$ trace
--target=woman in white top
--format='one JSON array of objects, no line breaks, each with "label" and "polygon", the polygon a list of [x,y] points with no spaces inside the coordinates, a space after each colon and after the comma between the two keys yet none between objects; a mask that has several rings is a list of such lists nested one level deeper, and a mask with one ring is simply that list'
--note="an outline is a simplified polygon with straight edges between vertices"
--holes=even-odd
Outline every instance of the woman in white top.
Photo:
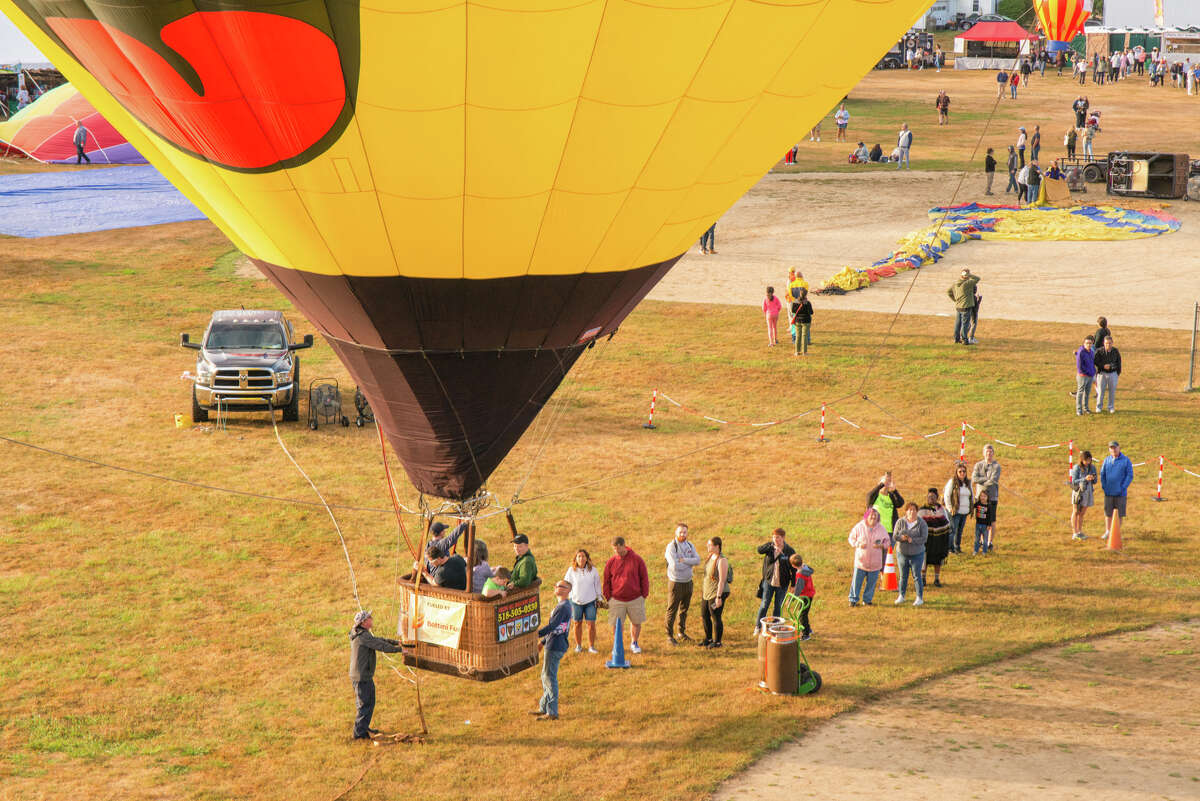
[{"label": "woman in white top", "polygon": [[943,503],[950,516],[951,525],[950,540],[950,549],[952,553],[961,554],[961,539],[966,520],[970,513],[972,504],[972,492],[967,468],[964,462],[958,461],[955,466],[953,475],[946,485],[943,491]]},{"label": "woman in white top", "polygon": [[598,653],[595,647],[596,639],[596,629],[597,601],[602,595],[602,584],[600,574],[593,565],[588,552],[581,548],[576,554],[572,563],[563,577],[572,585],[568,598],[571,605],[576,641],[575,652],[581,652],[583,623],[587,621],[589,640],[588,653]]}]

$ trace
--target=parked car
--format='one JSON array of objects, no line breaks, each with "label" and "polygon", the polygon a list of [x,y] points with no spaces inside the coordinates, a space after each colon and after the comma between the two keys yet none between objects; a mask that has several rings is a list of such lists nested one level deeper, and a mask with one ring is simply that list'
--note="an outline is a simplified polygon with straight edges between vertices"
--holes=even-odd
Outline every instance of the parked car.
[{"label": "parked car", "polygon": [[292,325],[280,311],[244,310],[215,310],[200,342],[191,342],[188,333],[180,334],[180,346],[198,351],[192,394],[192,422],[206,422],[210,411],[243,411],[281,408],[283,421],[292,422],[299,420],[300,361],[295,351],[313,347],[313,335],[305,335],[301,343],[295,343]]},{"label": "parked car", "polygon": [[982,22],[1015,22],[1012,18],[1006,16],[993,14],[970,14],[963,18],[958,26],[960,30],[968,30],[976,24]]}]

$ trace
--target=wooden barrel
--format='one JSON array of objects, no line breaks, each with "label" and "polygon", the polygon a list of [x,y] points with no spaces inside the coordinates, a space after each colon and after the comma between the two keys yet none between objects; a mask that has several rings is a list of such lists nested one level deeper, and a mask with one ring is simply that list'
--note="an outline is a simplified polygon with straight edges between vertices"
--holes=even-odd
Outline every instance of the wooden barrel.
[{"label": "wooden barrel", "polygon": [[529,587],[509,591],[506,598],[487,598],[468,592],[442,588],[422,582],[419,589],[420,610],[413,610],[413,581],[400,580],[402,599],[399,637],[405,644],[404,663],[410,666],[479,681],[494,681],[537,665],[539,659],[537,630],[543,625],[539,597],[540,579]]},{"label": "wooden barrel", "polygon": [[798,692],[799,684],[798,666],[799,662],[798,633],[796,627],[790,624],[779,624],[770,627],[768,631],[769,635],[766,652],[766,679],[767,689],[774,694],[794,695]]}]

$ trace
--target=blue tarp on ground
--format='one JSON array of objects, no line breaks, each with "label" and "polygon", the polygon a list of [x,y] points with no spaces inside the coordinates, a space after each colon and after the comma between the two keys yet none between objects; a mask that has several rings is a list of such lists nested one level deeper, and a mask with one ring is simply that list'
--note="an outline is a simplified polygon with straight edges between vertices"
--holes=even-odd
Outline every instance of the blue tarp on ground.
[{"label": "blue tarp on ground", "polygon": [[202,219],[206,216],[168,182],[152,165],[0,176],[0,234],[31,238],[88,232]]}]

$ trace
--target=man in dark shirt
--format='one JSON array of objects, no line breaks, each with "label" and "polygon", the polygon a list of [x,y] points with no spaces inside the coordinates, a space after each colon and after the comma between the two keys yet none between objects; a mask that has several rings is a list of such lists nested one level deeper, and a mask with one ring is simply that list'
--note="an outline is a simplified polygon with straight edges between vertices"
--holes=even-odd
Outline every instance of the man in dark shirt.
[{"label": "man in dark shirt", "polygon": [[793,548],[786,543],[786,532],[780,527],[773,531],[771,540],[758,547],[757,552],[763,556],[762,573],[758,595],[762,602],[756,618],[756,634],[764,617],[768,615],[769,609],[771,615],[779,617],[783,600],[788,589],[794,582],[794,571],[789,561],[794,552]]},{"label": "man in dark shirt", "polygon": [[466,590],[468,585],[466,563],[463,557],[456,554],[447,556],[431,543],[426,550],[427,561],[433,568],[426,571],[427,578],[434,584],[445,589]]},{"label": "man in dark shirt", "polygon": [[994,195],[992,189],[997,163],[993,155],[994,149],[989,147],[985,157],[986,195]]},{"label": "man in dark shirt", "polygon": [[543,690],[538,709],[530,712],[540,720],[558,720],[558,710],[559,688],[557,675],[559,665],[568,648],[568,634],[571,617],[571,609],[568,599],[572,586],[569,581],[561,580],[555,585],[555,595],[558,601],[546,625],[537,631],[540,641],[539,646],[544,648],[541,678]]},{"label": "man in dark shirt", "polygon": [[1120,352],[1113,345],[1112,335],[1104,337],[1104,347],[1094,353],[1094,365],[1096,372],[1097,398],[1096,405],[1096,413],[1102,413],[1106,395],[1108,413],[1114,413],[1115,395],[1118,379],[1121,369],[1121,359]]},{"label": "man in dark shirt", "polygon": [[370,728],[375,702],[375,689],[373,680],[376,664],[376,652],[395,653],[401,652],[402,648],[398,641],[374,636],[370,633],[373,623],[371,611],[361,610],[355,615],[353,628],[350,633],[351,653],[349,675],[355,691],[357,709],[353,734],[355,740],[370,739],[371,734],[377,734],[378,730]]}]

